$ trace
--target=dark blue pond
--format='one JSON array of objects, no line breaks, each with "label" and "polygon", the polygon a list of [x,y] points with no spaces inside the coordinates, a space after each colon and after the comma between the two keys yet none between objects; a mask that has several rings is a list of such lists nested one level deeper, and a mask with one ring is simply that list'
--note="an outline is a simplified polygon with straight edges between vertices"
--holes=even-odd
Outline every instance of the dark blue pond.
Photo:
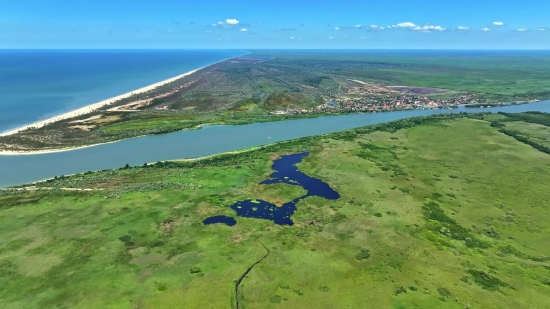
[{"label": "dark blue pond", "polygon": [[286,203],[279,207],[274,204],[261,200],[246,200],[237,202],[230,207],[237,212],[238,216],[264,219],[270,220],[279,225],[292,225],[294,224],[290,217],[296,212],[296,204],[301,200],[310,196],[317,196],[332,200],[338,199],[341,196],[327,184],[320,180],[309,176],[298,170],[296,164],[302,161],[303,157],[308,156],[308,152],[283,156],[274,161],[273,168],[276,171],[270,175],[270,178],[260,183],[266,185],[280,183],[285,183],[291,185],[300,186],[306,190],[307,194]]},{"label": "dark blue pond", "polygon": [[321,180],[311,177],[298,170],[296,164],[302,161],[303,157],[310,155],[306,152],[305,152],[303,153],[295,154],[283,156],[280,158],[274,161],[273,167],[274,173],[270,175],[270,179],[261,182],[261,184],[274,184],[282,182],[287,184],[301,186],[308,192],[303,198],[310,196],[317,196],[332,200],[338,199],[341,196],[327,184]]},{"label": "dark blue pond", "polygon": [[236,220],[234,218],[226,216],[214,216],[206,219],[202,222],[206,225],[219,223],[223,223],[229,226],[232,226],[236,224]]}]

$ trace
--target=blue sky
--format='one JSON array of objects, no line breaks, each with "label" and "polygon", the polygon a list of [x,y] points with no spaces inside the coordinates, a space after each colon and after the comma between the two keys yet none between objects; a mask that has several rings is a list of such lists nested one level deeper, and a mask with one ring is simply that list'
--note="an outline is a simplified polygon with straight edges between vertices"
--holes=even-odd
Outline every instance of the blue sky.
[{"label": "blue sky", "polygon": [[326,0],[308,1],[292,0],[263,1],[259,0],[205,1],[159,0],[154,1],[104,0],[2,0],[0,7],[0,48],[189,48],[193,49],[214,48],[244,49],[249,48],[336,48],[435,49],[550,49],[550,0],[511,1],[477,0],[434,1],[430,0],[355,1],[345,0],[330,1]]}]

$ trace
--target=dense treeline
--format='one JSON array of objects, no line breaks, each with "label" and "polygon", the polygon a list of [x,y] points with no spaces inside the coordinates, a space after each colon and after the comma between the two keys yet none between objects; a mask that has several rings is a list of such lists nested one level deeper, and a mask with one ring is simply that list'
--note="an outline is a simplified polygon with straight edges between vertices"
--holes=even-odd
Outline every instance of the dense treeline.
[{"label": "dense treeline", "polygon": [[550,114],[542,112],[534,111],[529,112],[521,113],[511,113],[499,112],[500,115],[506,116],[508,121],[521,121],[525,122],[538,124],[546,126],[550,126]]},{"label": "dense treeline", "polygon": [[545,153],[550,154],[550,148],[547,147],[532,141],[529,139],[514,131],[503,129],[499,129],[500,132],[512,137],[521,142],[531,146],[536,149],[540,151]]}]

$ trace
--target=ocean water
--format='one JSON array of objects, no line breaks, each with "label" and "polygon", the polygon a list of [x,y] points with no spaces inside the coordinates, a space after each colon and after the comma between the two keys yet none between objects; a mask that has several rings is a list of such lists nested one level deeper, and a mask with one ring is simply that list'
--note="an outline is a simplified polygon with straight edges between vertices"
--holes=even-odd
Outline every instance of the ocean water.
[{"label": "ocean water", "polygon": [[246,51],[228,50],[59,50],[0,50],[0,133],[41,120],[134,90],[222,60],[245,54]]}]

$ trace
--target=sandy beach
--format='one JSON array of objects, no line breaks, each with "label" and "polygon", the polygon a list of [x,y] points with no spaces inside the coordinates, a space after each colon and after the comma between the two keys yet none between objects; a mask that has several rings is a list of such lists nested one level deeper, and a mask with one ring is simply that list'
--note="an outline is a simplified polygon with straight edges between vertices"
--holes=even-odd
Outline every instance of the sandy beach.
[{"label": "sandy beach", "polygon": [[[40,128],[59,121],[73,118],[91,113],[98,109],[134,95],[152,90],[158,87],[172,82],[194,73],[206,67],[206,66],[185,73],[147,86],[139,89],[92,104],[83,107],[48,119],[37,122],[15,129],[0,134],[0,136],[6,136],[14,134],[30,128]],[[24,153],[12,152],[0,152],[0,154],[22,154]],[[40,152],[32,152],[32,154],[42,153]],[[44,153],[49,152],[55,152],[53,151],[44,151]]]},{"label": "sandy beach", "polygon": [[73,147],[54,149],[41,150],[23,151],[10,151],[0,150],[0,156],[7,155],[7,156],[16,155],[34,155],[52,153],[63,152],[75,150],[92,147],[100,145],[114,143],[119,141],[121,140],[117,140],[117,141],[95,144]]}]

